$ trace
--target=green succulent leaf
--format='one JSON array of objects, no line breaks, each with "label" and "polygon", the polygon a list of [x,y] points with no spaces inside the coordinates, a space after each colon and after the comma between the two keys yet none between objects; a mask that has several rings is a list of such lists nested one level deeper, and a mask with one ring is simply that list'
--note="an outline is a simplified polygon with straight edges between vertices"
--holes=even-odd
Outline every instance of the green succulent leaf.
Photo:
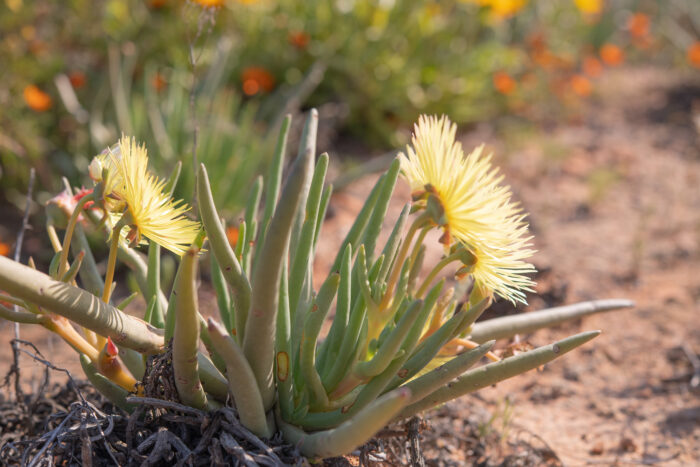
[{"label": "green succulent leaf", "polygon": [[309,434],[295,426],[280,420],[279,424],[285,439],[297,446],[304,455],[313,458],[323,458],[336,456],[348,453],[369,439],[400,411],[410,398],[410,391],[402,388],[385,395],[375,401],[349,420],[332,429]]},{"label": "green succulent leaf", "polygon": [[207,407],[207,398],[200,381],[197,356],[199,341],[200,327],[197,298],[196,277],[197,263],[199,248],[191,247],[182,258],[182,265],[176,286],[177,292],[177,302],[175,306],[175,313],[176,317],[173,338],[173,369],[178,396],[184,404],[203,410]]},{"label": "green succulent leaf", "polygon": [[307,316],[302,336],[300,348],[300,364],[301,372],[311,392],[312,398],[312,404],[317,404],[323,407],[328,406],[328,398],[315,366],[316,344],[321,327],[329,311],[340,282],[340,275],[333,272],[327,279],[322,286],[317,296],[312,302],[306,315]]},{"label": "green succulent leaf", "polygon": [[311,170],[313,162],[313,154],[310,149],[294,163],[284,188],[278,205],[272,218],[263,244],[257,253],[260,257],[256,266],[252,283],[252,305],[251,312],[247,321],[243,343],[243,350],[256,376],[266,409],[272,408],[274,400],[274,342],[279,293],[279,285],[283,259],[286,254],[289,243],[294,216],[302,199],[302,193],[308,193],[311,177]]},{"label": "green succulent leaf", "polygon": [[403,409],[397,418],[406,418],[466,394],[491,385],[506,379],[541,366],[582,345],[599,335],[601,331],[589,331],[566,338],[555,343],[537,348],[466,372],[448,385],[436,390],[419,401],[412,404]]},{"label": "green succulent leaf", "polygon": [[135,406],[126,402],[126,399],[129,395],[128,391],[120,387],[98,372],[94,365],[86,355],[80,354],[80,363],[85,374],[88,379],[99,392],[108,400],[113,404],[128,413],[133,413]]},{"label": "green succulent leaf", "polygon": [[208,322],[208,327],[213,344],[226,363],[229,390],[235,402],[241,422],[247,428],[259,437],[269,438],[273,434],[268,424],[261,395],[253,372],[244,355],[242,350],[223,327],[210,318]]},{"label": "green succulent leaf", "polygon": [[411,390],[412,395],[410,403],[416,403],[431,393],[442,387],[465,372],[489,351],[493,346],[496,341],[492,340],[485,343],[471,350],[465,352],[451,359],[442,365],[410,381],[402,386]]},{"label": "green succulent leaf", "polygon": [[291,115],[286,115],[282,122],[276,146],[271,164],[269,170],[267,180],[267,189],[265,199],[262,221],[257,243],[262,244],[270,221],[275,211],[278,201],[280,188],[282,184],[282,176],[288,136],[290,126],[292,119]]},{"label": "green succulent leaf", "polygon": [[530,333],[543,328],[557,325],[570,320],[601,312],[633,307],[634,301],[619,299],[607,299],[586,302],[519,314],[483,321],[475,324],[470,334],[472,340],[476,342],[483,342],[493,339],[509,338],[517,334]]},{"label": "green succulent leaf", "polygon": [[201,164],[198,176],[198,196],[200,213],[204,227],[207,233],[212,250],[225,278],[233,290],[233,299],[235,315],[236,332],[239,342],[243,340],[251,302],[251,285],[229,243],[215,207],[205,166]]}]

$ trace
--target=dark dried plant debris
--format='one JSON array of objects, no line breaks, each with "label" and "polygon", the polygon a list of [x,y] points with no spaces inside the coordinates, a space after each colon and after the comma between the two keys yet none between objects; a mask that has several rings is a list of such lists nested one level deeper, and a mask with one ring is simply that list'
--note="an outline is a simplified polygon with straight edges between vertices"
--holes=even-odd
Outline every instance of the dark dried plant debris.
[{"label": "dark dried plant debris", "polygon": [[[279,434],[269,440],[261,440],[240,424],[235,409],[230,407],[207,413],[180,404],[177,398],[170,362],[171,351],[149,359],[144,380],[144,397],[129,397],[128,402],[136,406],[134,413],[126,414],[105,400],[89,383],[75,381],[68,372],[49,364],[31,343],[16,340],[15,361],[20,351],[45,365],[47,370],[42,389],[35,396],[16,392],[11,396],[0,396],[0,464],[11,466],[169,466],[273,466],[284,465],[307,466],[311,463],[301,455],[296,447],[284,443]],[[521,431],[508,442],[476,405],[471,412],[455,410],[448,405],[430,414],[430,422],[417,417],[391,425],[377,434],[374,439],[349,456],[323,460],[321,466],[464,466],[560,466],[561,462],[544,441],[533,434]],[[68,386],[50,385],[48,368],[68,374]],[[15,365],[8,374],[2,387],[19,387],[20,365]],[[32,353],[19,345],[31,348]]]},{"label": "dark dried plant debris", "polygon": [[[168,354],[150,360],[144,386],[146,395],[168,397],[164,399],[149,397],[132,397],[127,400],[138,407],[132,415],[126,414],[108,402],[87,383],[76,382],[68,372],[51,366],[30,342],[16,341],[33,349],[33,353],[17,347],[15,361],[20,351],[51,368],[66,373],[69,381],[67,386],[52,385],[50,391],[41,391],[35,396],[15,392],[12,396],[0,394],[0,453],[1,465],[20,466],[80,465],[85,466],[252,466],[309,465],[297,449],[276,436],[269,440],[261,440],[240,424],[234,409],[229,407],[207,413],[178,404],[173,391],[172,374],[166,370]],[[14,371],[9,373],[2,387],[9,387],[11,379],[20,377],[19,365]],[[49,385],[47,375],[44,386]]]}]

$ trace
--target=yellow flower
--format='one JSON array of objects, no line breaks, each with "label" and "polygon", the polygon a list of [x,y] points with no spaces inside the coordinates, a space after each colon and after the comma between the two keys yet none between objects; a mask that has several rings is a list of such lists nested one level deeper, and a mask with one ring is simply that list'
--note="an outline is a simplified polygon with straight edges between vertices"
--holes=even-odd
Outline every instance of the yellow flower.
[{"label": "yellow flower", "polygon": [[491,3],[491,9],[492,13],[498,17],[504,18],[509,17],[515,14],[524,8],[527,3],[527,0],[492,0]]},{"label": "yellow flower", "polygon": [[597,14],[601,12],[603,7],[603,0],[573,0],[576,6],[582,13],[587,14],[593,15]]},{"label": "yellow flower", "polygon": [[[133,245],[139,243],[142,236],[181,256],[194,240],[199,231],[199,224],[187,218],[184,213],[189,209],[183,201],[173,201],[169,194],[163,192],[164,182],[148,171],[147,151],[144,145],[137,145],[135,139],[121,137],[117,147],[109,150],[105,156],[100,159],[108,170],[105,185],[105,198],[108,209],[123,206],[122,216],[125,222],[130,228],[127,237]],[[114,216],[120,213],[111,212],[113,223],[117,220]]]},{"label": "yellow flower", "polygon": [[525,292],[535,284],[524,274],[534,272],[534,266],[524,261],[535,252],[529,248],[528,225],[524,220],[525,215],[519,205],[511,201],[511,192],[508,186],[499,185],[503,178],[491,164],[491,156],[482,157],[483,145],[465,157],[460,143],[455,141],[456,127],[447,117],[421,116],[414,128],[411,147],[407,147],[407,153],[400,155],[403,175],[410,183],[414,199],[435,199],[444,213],[440,219],[435,220],[445,231],[444,242],[449,244],[452,237],[462,243],[476,258],[472,273],[476,285],[483,294],[490,295],[494,293],[512,302],[519,301],[525,302]]},{"label": "yellow flower", "polygon": [[527,4],[529,0],[461,0],[462,3],[470,3],[478,5],[482,7],[488,7],[491,13],[498,18],[506,18],[514,15],[524,8]]}]

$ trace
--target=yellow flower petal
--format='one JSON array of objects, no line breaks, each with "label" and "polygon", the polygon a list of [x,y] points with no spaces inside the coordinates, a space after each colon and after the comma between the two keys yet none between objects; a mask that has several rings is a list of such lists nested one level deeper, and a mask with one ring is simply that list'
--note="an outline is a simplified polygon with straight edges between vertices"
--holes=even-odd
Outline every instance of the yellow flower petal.
[{"label": "yellow flower petal", "polygon": [[447,117],[421,116],[415,127],[412,143],[400,157],[403,175],[409,182],[414,193],[430,191],[438,198],[444,210],[447,223],[444,227],[452,237],[459,241],[474,254],[477,260],[472,274],[476,284],[483,292],[496,294],[512,302],[519,301],[525,302],[525,291],[531,290],[534,283],[525,274],[534,272],[534,266],[524,261],[535,252],[529,248],[528,225],[519,205],[511,201],[510,188],[501,184],[503,177],[491,164],[491,156],[483,156],[483,145],[465,157],[460,143],[455,141],[456,127]]},{"label": "yellow flower petal", "polygon": [[[148,159],[145,145],[137,145],[135,139],[123,137],[118,144],[118,150],[114,149],[109,150],[103,163],[110,170],[105,185],[105,200],[115,199],[112,207],[122,204],[130,217],[129,223],[132,229],[131,233],[137,239],[142,236],[181,256],[194,240],[200,229],[199,223],[190,220],[184,214],[189,208],[183,201],[175,201],[167,194],[163,192],[164,182],[148,171]],[[113,221],[116,213],[112,213]]]}]

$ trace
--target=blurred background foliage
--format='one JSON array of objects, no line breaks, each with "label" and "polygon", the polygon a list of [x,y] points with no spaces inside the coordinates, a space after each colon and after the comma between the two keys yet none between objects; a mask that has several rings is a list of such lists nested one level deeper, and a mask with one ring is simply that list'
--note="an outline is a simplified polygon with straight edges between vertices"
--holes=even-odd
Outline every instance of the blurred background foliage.
[{"label": "blurred background foliage", "polygon": [[35,166],[44,195],[60,190],[60,174],[77,186],[84,182],[88,160],[125,133],[146,142],[155,170],[164,177],[179,159],[185,164],[178,196],[191,200],[193,154],[208,165],[216,200],[229,215],[239,211],[254,177],[267,161],[281,114],[320,106],[322,121],[331,121],[332,133],[367,148],[388,149],[405,143],[419,113],[445,113],[463,126],[507,114],[535,121],[566,118],[595,93],[596,81],[605,69],[629,62],[656,61],[670,67],[700,70],[700,2],[685,0],[355,0],[312,1],[234,0],[110,0],[102,1],[0,0],[0,62],[5,67],[0,84],[0,183],[5,201],[21,200],[30,166]]}]

